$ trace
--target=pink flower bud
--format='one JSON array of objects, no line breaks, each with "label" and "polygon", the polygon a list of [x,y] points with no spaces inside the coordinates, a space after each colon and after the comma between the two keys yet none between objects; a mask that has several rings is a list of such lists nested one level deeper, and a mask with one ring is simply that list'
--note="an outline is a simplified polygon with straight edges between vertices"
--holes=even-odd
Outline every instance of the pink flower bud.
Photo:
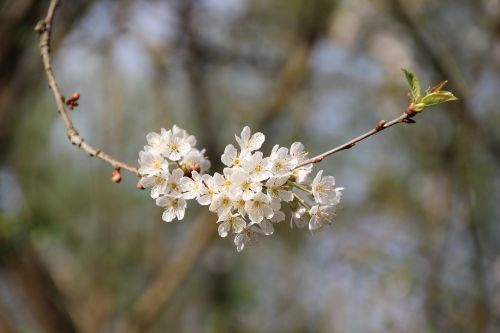
[{"label": "pink flower bud", "polygon": [[76,102],[80,97],[80,93],[78,92],[76,92],[72,94],[71,99],[72,100]]},{"label": "pink flower bud", "polygon": [[111,178],[114,183],[117,183],[121,182],[122,178],[121,173],[119,169],[114,169],[116,170],[113,170]]}]

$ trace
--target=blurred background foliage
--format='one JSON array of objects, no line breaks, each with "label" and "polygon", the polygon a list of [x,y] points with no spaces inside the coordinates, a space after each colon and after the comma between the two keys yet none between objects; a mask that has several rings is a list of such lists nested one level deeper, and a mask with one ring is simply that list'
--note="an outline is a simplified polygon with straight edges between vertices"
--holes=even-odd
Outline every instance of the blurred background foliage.
[{"label": "blurred background foliage", "polygon": [[199,147],[206,147],[216,170],[220,168],[219,156],[245,124],[266,134],[266,152],[275,144],[287,146],[301,140],[311,154],[319,153],[373,127],[378,120],[396,118],[407,106],[406,84],[400,68],[409,68],[418,74],[424,86],[445,79],[460,101],[433,108],[416,117],[417,124],[393,128],[315,166],[335,176],[338,185],[347,188],[335,225],[316,235],[281,224],[272,236],[238,254],[230,240],[216,237],[214,220],[190,203],[185,220],[167,225],[161,221],[161,212],[145,192],[135,190],[136,178],[126,173],[119,186],[110,182],[111,168],[70,146],[42,72],[34,26],[46,13],[48,1],[0,0],[0,280],[0,332],[493,332],[500,332],[500,168],[500,148],[498,94],[500,87],[500,0],[375,0],[371,1],[323,0],[124,0],[62,1],[55,20],[53,50],[55,71],[64,94],[81,91],[81,106],[71,113],[77,128],[87,141],[134,164],[149,132],[176,124],[197,136]]}]

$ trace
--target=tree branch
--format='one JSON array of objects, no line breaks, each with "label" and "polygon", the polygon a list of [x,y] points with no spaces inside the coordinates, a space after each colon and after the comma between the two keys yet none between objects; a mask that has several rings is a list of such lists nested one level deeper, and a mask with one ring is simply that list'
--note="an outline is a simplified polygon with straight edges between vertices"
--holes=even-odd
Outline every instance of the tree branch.
[{"label": "tree branch", "polygon": [[388,122],[382,120],[378,122],[375,128],[345,143],[332,149],[320,154],[305,161],[295,167],[298,168],[309,164],[318,163],[322,161],[326,157],[334,154],[338,152],[352,148],[355,144],[371,136],[376,134],[385,129],[398,124],[405,123],[414,123],[414,119],[410,119],[417,114],[409,109],[398,117]]},{"label": "tree branch", "polygon": [[63,121],[66,128],[67,135],[70,142],[93,157],[96,157],[112,165],[116,169],[124,169],[137,175],[137,168],[119,160],[111,156],[103,151],[88,144],[79,134],[73,124],[69,116],[65,106],[65,99],[62,95],[53,72],[50,51],[50,46],[52,30],[52,23],[56,9],[59,4],[59,0],[51,0],[46,18],[38,22],[35,29],[40,35],[39,47],[44,68],[49,85],[53,92],[57,106],[57,110]]}]

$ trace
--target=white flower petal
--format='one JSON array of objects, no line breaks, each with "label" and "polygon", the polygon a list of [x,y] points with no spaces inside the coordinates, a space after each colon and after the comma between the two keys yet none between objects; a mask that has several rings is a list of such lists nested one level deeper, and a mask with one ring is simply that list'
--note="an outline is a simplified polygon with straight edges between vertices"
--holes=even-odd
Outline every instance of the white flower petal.
[{"label": "white flower petal", "polygon": [[263,220],[260,224],[260,226],[262,231],[266,236],[271,235],[274,233],[274,228],[272,224],[272,223],[267,220]]},{"label": "white flower petal", "polygon": [[228,234],[231,228],[231,224],[226,221],[225,221],[221,223],[218,228],[218,232],[221,237],[226,237]]}]

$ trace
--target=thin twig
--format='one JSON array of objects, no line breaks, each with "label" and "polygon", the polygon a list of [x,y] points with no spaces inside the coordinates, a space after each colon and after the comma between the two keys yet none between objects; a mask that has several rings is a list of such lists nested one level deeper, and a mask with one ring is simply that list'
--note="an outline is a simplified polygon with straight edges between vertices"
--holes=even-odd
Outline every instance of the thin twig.
[{"label": "thin twig", "polygon": [[56,9],[59,4],[59,0],[51,0],[46,18],[39,22],[35,29],[40,35],[39,47],[44,68],[50,88],[52,89],[57,105],[57,110],[63,121],[66,128],[67,135],[70,142],[87,153],[92,157],[96,157],[112,165],[116,169],[124,169],[137,174],[137,168],[119,160],[113,157],[99,149],[87,144],[83,138],[79,134],[75,128],[66,110],[65,104],[65,100],[58,86],[53,72],[50,51],[50,46],[53,20]]},{"label": "thin twig", "polygon": [[381,121],[371,130],[343,144],[309,159],[299,164],[294,168],[298,168],[309,164],[318,163],[322,161],[326,157],[334,154],[338,152],[352,148],[355,144],[391,126],[403,123],[411,123],[415,122],[411,119],[416,113],[411,111],[411,109],[409,109],[398,117],[388,122]]}]

